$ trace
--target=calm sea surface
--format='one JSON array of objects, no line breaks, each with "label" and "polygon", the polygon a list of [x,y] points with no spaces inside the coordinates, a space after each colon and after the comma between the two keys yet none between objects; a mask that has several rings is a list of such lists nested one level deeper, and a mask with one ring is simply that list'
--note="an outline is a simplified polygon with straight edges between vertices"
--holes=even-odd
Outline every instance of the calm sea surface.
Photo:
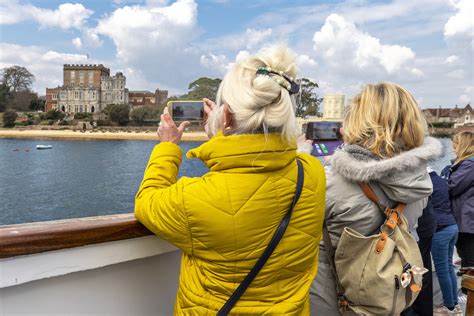
[{"label": "calm sea surface", "polygon": [[[149,156],[156,142],[152,141],[122,140],[94,141],[46,140],[0,139],[0,225],[112,214],[133,212],[134,196],[139,186]],[[184,156],[180,171],[180,176],[199,176],[208,171],[207,167],[197,159],[188,160]],[[431,164],[439,172],[452,158],[450,139],[441,139],[445,148],[445,155]],[[183,154],[192,148],[199,146],[200,142],[185,142],[181,144]],[[54,147],[50,150],[35,150],[36,144],[48,144]]]}]

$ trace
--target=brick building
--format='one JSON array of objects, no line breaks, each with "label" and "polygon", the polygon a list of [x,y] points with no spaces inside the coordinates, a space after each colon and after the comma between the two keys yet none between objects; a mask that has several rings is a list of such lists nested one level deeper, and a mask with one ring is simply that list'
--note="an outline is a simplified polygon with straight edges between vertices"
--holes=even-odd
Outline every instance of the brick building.
[{"label": "brick building", "polygon": [[63,67],[63,85],[54,89],[46,88],[46,98],[45,110],[57,109],[64,112],[73,113],[83,112],[94,113],[100,112],[109,104],[128,104],[128,89],[126,89],[126,78],[123,74],[119,72],[114,76],[110,76],[110,69],[101,65],[75,65],[65,64]]},{"label": "brick building", "polygon": [[458,108],[457,104],[454,108],[441,108],[441,106],[438,108],[431,108],[423,109],[422,111],[428,123],[454,123],[454,127],[462,126],[467,125],[474,124],[474,112],[470,104],[468,104],[463,108]]},{"label": "brick building", "polygon": [[46,88],[45,105],[45,111],[49,111],[53,109],[57,109],[58,108],[59,88],[60,87],[56,88]]},{"label": "brick building", "polygon": [[149,91],[129,91],[129,103],[131,107],[154,106],[158,106],[162,104],[167,100],[168,96],[168,90],[162,90],[156,89],[154,93]]},{"label": "brick building", "polygon": [[65,64],[63,67],[63,85],[68,87],[81,86],[81,85],[87,87],[92,86],[96,88],[101,88],[101,83],[102,77],[110,77],[110,69],[103,66],[102,64],[98,65],[75,65]]}]

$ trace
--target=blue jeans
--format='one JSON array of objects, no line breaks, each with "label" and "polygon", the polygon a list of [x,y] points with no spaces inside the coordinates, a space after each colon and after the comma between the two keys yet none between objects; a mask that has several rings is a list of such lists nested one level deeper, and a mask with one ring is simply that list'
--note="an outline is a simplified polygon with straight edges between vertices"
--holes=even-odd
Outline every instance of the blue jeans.
[{"label": "blue jeans", "polygon": [[444,304],[446,307],[451,308],[455,306],[458,302],[458,296],[457,281],[453,263],[453,254],[458,234],[458,226],[454,224],[446,227],[439,231],[435,232],[432,239],[432,248],[431,250],[434,264],[442,293]]}]

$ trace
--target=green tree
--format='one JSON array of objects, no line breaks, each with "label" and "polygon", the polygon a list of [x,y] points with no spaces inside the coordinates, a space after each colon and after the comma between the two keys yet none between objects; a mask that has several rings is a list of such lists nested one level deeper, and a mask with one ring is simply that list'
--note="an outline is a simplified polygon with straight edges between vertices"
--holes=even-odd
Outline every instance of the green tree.
[{"label": "green tree", "polygon": [[92,118],[93,114],[89,112],[79,112],[74,114],[74,119],[79,120],[90,120]]},{"label": "green tree", "polygon": [[41,120],[49,120],[56,121],[61,120],[65,117],[65,113],[55,109],[52,109],[45,113],[40,113],[40,116]]},{"label": "green tree", "polygon": [[44,111],[45,107],[45,100],[39,99],[32,99],[29,106],[30,110],[35,111]]},{"label": "green tree", "polygon": [[136,108],[131,111],[131,118],[136,124],[141,125],[147,120],[158,119],[161,112],[160,110],[161,108],[149,106],[146,106],[142,107]]},{"label": "green tree", "polygon": [[296,96],[295,94],[296,100],[296,117],[302,117],[306,115],[312,115],[316,116],[319,112],[319,108],[322,100],[319,96],[314,90],[318,87],[317,83],[313,82],[307,78],[303,78],[297,82],[300,84],[300,91]]},{"label": "green tree", "polygon": [[24,67],[16,65],[10,67],[4,68],[2,72],[2,83],[9,87],[10,91],[18,92],[25,91],[30,91],[33,83],[36,77],[31,73]]},{"label": "green tree", "polygon": [[10,92],[11,97],[9,98],[8,107],[11,108],[15,109],[18,111],[28,111],[30,110],[30,106],[32,102],[37,102],[38,98],[37,94],[29,91],[14,91]]},{"label": "green tree", "polygon": [[13,127],[15,126],[15,122],[18,116],[16,111],[12,110],[7,110],[3,115],[3,126],[6,127]]},{"label": "green tree", "polygon": [[208,98],[212,100],[215,100],[218,88],[222,80],[218,78],[213,79],[205,77],[202,77],[189,84],[188,90],[190,91],[186,94],[180,97],[181,99],[196,100],[200,100],[204,98]]},{"label": "green tree", "polygon": [[129,120],[130,110],[129,105],[125,104],[108,104],[104,110],[104,113],[109,116],[110,120],[117,123],[122,126],[127,124]]},{"label": "green tree", "polygon": [[0,112],[4,112],[6,110],[7,106],[8,103],[11,96],[9,87],[5,84],[1,83],[3,84],[0,84]]}]

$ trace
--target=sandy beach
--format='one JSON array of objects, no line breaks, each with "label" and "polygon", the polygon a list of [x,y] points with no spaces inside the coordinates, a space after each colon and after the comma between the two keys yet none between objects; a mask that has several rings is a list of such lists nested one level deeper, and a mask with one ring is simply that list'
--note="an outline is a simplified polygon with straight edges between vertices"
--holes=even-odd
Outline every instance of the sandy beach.
[{"label": "sandy beach", "polygon": [[[76,140],[85,139],[83,140],[92,139],[115,140],[158,140],[156,132],[132,131],[127,132],[125,131],[87,131],[61,130],[53,130],[11,129],[0,129],[0,138],[22,138],[67,139],[78,139]],[[207,135],[203,132],[188,132],[183,134],[182,141],[204,141],[208,140]]]}]

